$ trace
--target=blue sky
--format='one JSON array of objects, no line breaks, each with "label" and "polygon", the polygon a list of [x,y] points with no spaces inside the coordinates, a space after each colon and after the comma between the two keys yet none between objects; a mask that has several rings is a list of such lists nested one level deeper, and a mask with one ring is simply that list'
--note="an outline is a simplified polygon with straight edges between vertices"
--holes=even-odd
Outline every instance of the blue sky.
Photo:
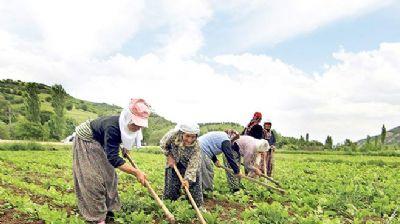
[{"label": "blue sky", "polygon": [[[217,14],[202,28],[205,40],[199,53],[211,57],[221,54],[237,54],[249,52],[255,54],[264,54],[279,59],[304,71],[310,73],[316,72],[321,73],[324,69],[324,64],[333,64],[337,61],[332,57],[332,53],[338,51],[343,48],[347,51],[354,52],[372,50],[378,48],[380,43],[385,42],[400,42],[400,1],[391,5],[363,15],[354,15],[328,24],[310,32],[300,34],[276,44],[262,44],[252,47],[244,49],[236,49],[234,43],[230,42],[230,37],[223,34],[228,34],[232,31],[231,27],[235,26],[235,20],[224,13]],[[145,29],[141,32],[139,32],[131,39],[125,43],[120,51],[125,54],[137,57],[149,53],[163,45],[160,39],[160,34],[168,32],[168,26],[162,26],[155,29]]]},{"label": "blue sky", "polygon": [[392,6],[358,17],[344,19],[316,30],[310,33],[301,35],[287,41],[280,43],[275,46],[267,48],[253,49],[254,53],[261,53],[270,55],[274,57],[280,58],[287,63],[295,66],[307,72],[322,72],[324,64],[332,64],[336,62],[331,53],[337,51],[342,47],[347,51],[355,52],[372,50],[378,48],[379,44],[383,42],[400,42],[400,3],[396,6]]}]

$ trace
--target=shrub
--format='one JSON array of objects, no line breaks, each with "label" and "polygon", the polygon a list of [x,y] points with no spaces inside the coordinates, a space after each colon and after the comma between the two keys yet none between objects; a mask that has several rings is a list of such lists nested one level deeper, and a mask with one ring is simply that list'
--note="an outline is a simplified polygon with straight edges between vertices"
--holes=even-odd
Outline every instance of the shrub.
[{"label": "shrub", "polygon": [[1,122],[0,123],[0,139],[10,139],[10,134],[9,129],[5,123]]},{"label": "shrub", "polygon": [[60,140],[63,138],[65,131],[65,125],[66,123],[64,119],[59,117],[54,114],[48,123],[50,138],[58,140]]},{"label": "shrub", "polygon": [[20,141],[21,142],[12,142],[0,143],[0,151],[45,151],[64,150],[70,150],[71,145],[62,145],[47,143],[28,142],[24,142]]},{"label": "shrub", "polygon": [[75,130],[76,125],[77,127],[77,122],[73,119],[69,118],[66,119],[66,124],[64,133],[66,136],[71,135]]},{"label": "shrub", "polygon": [[45,150],[46,148],[45,146],[34,142],[28,142],[24,143],[4,143],[0,144],[0,150],[8,150],[12,151],[27,150],[31,150],[36,151],[41,150]]},{"label": "shrub", "polygon": [[20,104],[24,102],[23,98],[15,98],[11,100],[11,103],[14,104]]},{"label": "shrub", "polygon": [[15,100],[13,99],[16,98],[12,95],[9,95],[7,94],[3,96],[5,97],[5,99],[9,101]]},{"label": "shrub", "polygon": [[43,128],[42,125],[34,122],[23,120],[18,122],[17,123],[15,126],[15,137],[18,139],[39,140],[43,140],[44,134]]},{"label": "shrub", "polygon": [[40,116],[41,121],[42,125],[48,122],[51,118],[54,113],[49,111],[41,111]]},{"label": "shrub", "polygon": [[86,111],[88,110],[88,106],[85,104],[80,104],[79,107],[79,109]]},{"label": "shrub", "polygon": [[71,111],[73,108],[73,104],[70,102],[69,101],[66,105],[66,109],[69,111]]}]

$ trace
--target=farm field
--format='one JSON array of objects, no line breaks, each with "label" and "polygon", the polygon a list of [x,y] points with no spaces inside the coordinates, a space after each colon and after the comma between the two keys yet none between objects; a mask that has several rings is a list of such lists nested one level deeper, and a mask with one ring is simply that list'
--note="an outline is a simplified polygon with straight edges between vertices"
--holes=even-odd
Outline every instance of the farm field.
[{"label": "farm field", "polygon": [[[217,170],[216,174],[214,194],[205,200],[208,213],[204,215],[208,223],[353,223],[400,223],[399,213],[400,207],[400,157],[297,154],[276,154],[275,177],[287,191],[287,195],[280,195],[242,179],[245,189],[234,194],[230,194],[223,170]],[[71,167],[72,155],[70,150],[60,150],[58,151],[0,151],[0,223],[84,223],[77,213],[76,201],[73,189],[72,171]],[[122,210],[116,214],[116,221],[122,223],[165,223],[162,212],[145,189],[131,176],[119,173],[119,191],[123,206]],[[147,175],[153,187],[159,195],[162,195],[164,177],[163,173],[165,159],[163,155],[132,151],[131,155],[140,167]],[[166,205],[173,214],[179,223],[196,223],[196,214],[183,196],[180,201],[172,202],[166,201]]]}]

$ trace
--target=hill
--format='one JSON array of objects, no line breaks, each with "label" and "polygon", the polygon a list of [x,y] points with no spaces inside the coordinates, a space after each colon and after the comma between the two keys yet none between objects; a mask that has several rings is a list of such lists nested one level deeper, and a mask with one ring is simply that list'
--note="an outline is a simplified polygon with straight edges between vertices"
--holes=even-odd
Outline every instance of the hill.
[{"label": "hill", "polygon": [[[8,79],[6,80],[0,80],[0,121],[3,127],[7,124],[11,127],[19,121],[25,119],[26,111],[24,103],[24,95],[27,83],[19,80],[15,81],[15,80]],[[104,103],[99,103],[87,101],[75,98],[67,94],[66,107],[66,112],[67,124],[69,128],[64,135],[67,136],[71,133],[75,126],[88,119],[92,119],[106,115],[115,115],[119,114],[122,108],[118,106]],[[170,129],[174,127],[176,124],[153,112],[150,117],[149,122],[149,128],[144,129],[143,134],[145,143],[149,145],[157,145],[162,136]],[[51,115],[55,113],[51,104],[51,87],[44,84],[38,83],[39,95],[41,103],[40,109],[41,115],[41,124],[44,125],[49,122]],[[205,124],[200,124],[202,133],[205,133],[209,131],[222,130],[229,128],[233,128],[239,131],[243,129],[241,125],[234,123],[203,123]],[[16,138],[10,129],[9,139]],[[0,135],[0,138],[8,138],[1,135]]]},{"label": "hill", "polygon": [[[69,95],[67,95],[66,106],[66,117],[74,120],[79,123],[84,121],[90,118],[94,118],[100,115],[114,114],[118,113],[122,109],[115,105],[111,105],[104,103],[98,103],[77,99]],[[15,81],[8,79],[0,81],[0,93],[1,91],[0,100],[3,101],[1,105],[9,104],[13,112],[12,119],[16,119],[20,116],[25,116],[24,100],[23,97],[27,83],[20,81]],[[51,87],[43,84],[38,83],[39,91],[39,97],[41,102],[42,122],[48,121],[46,118],[46,114],[55,113],[51,105]],[[0,119],[4,122],[8,122],[8,117],[7,119],[4,114]]]},{"label": "hill", "polygon": [[[388,145],[399,145],[400,143],[400,126],[396,127],[387,131],[384,143]],[[371,141],[374,141],[377,137],[380,142],[380,135],[375,135],[377,136],[371,136]],[[366,138],[364,139],[362,139],[357,142],[360,145],[364,144],[367,140]]]}]

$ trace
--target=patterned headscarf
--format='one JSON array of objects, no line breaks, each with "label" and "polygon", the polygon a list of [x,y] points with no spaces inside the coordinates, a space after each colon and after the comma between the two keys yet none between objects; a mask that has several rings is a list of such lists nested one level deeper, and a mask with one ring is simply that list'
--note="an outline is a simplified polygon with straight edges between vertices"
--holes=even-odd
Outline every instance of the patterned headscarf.
[{"label": "patterned headscarf", "polygon": [[196,146],[197,143],[198,145],[198,141],[196,140],[190,145],[184,146],[183,137],[184,132],[180,131],[177,131],[173,138],[174,143],[175,147],[182,148],[191,148]]},{"label": "patterned headscarf", "polygon": [[252,119],[246,127],[244,134],[247,135],[249,135],[249,133],[253,126],[255,126],[255,125],[260,123],[262,119],[262,114],[259,112],[255,112]]},{"label": "patterned headscarf", "polygon": [[228,129],[224,131],[227,133],[227,134],[231,142],[233,142],[237,140],[237,138],[238,140],[240,136],[239,132],[235,131],[237,130],[232,129]]}]

